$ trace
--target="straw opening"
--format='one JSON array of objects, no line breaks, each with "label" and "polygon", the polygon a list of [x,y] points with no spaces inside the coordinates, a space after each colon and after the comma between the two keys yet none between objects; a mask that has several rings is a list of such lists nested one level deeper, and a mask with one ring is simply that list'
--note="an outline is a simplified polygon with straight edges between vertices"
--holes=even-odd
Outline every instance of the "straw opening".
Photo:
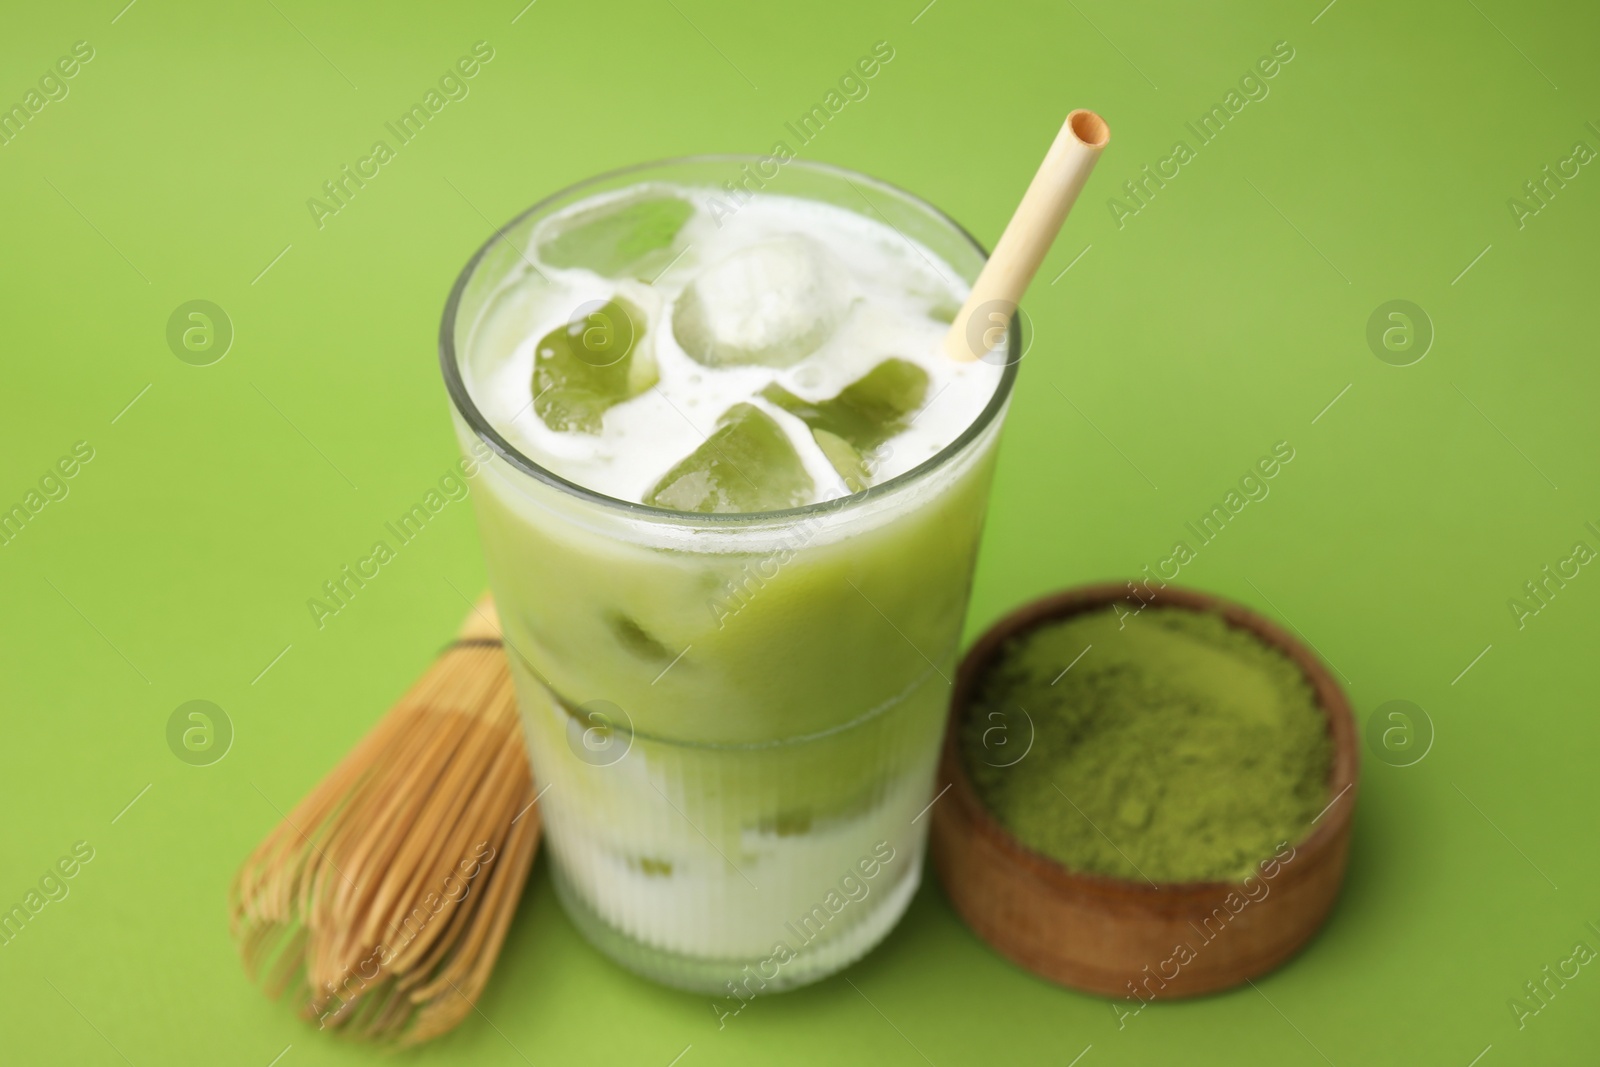
[{"label": "straw opening", "polygon": [[1109,142],[1110,133],[1108,124],[1097,114],[1089,110],[1082,109],[1072,112],[1068,120],[1069,127],[1076,138],[1088,147],[1097,149],[1102,148]]}]

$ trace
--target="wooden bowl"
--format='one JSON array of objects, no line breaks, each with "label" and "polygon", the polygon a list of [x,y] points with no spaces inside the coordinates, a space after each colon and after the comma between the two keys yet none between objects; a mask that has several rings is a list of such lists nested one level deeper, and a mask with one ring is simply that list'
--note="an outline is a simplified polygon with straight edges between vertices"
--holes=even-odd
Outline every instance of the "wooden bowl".
[{"label": "wooden bowl", "polygon": [[1125,601],[1130,612],[1142,607],[1126,583],[1108,583],[1069,590],[1034,601],[1000,620],[972,647],[960,665],[941,762],[941,790],[948,784],[950,794],[934,806],[932,860],[950,900],[968,925],[1006,958],[1051,981],[1090,993],[1150,1000],[1200,995],[1232,987],[1277,967],[1304,945],[1322,924],[1337,897],[1345,873],[1359,766],[1357,735],[1347,698],[1318,658],[1280,627],[1246,609],[1213,596],[1172,587],[1140,592],[1145,604],[1213,612],[1287,654],[1304,671],[1326,716],[1333,745],[1327,807],[1306,837],[1241,885],[1217,882],[1155,884],[1077,872],[1020,844],[983,806],[971,782],[960,749],[960,727],[977,685],[1005,641],[1039,624]]}]

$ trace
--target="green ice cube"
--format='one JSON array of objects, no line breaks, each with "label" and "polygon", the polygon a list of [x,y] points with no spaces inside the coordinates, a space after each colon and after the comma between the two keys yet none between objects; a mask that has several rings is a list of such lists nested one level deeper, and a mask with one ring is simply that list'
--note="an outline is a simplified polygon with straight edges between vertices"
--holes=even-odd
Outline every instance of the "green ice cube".
[{"label": "green ice cube", "polygon": [[814,429],[811,434],[825,456],[843,480],[851,493],[863,491],[870,482],[870,473],[860,452],[841,437],[822,429]]},{"label": "green ice cube", "polygon": [[638,309],[617,297],[576,317],[545,335],[536,346],[532,382],[534,412],[551,430],[599,434],[604,413],[613,405],[651,388],[659,374],[645,343],[645,318]]},{"label": "green ice cube", "polygon": [[585,209],[555,223],[557,231],[538,245],[538,255],[544,263],[561,268],[581,267],[612,278],[637,277],[649,281],[677,255],[676,238],[695,210],[691,203],[675,195],[645,190]]},{"label": "green ice cube", "polygon": [[773,511],[803,505],[813,497],[814,483],[784,431],[773,418],[749,403],[740,403],[726,411],[705,443],[671,469],[644,498],[646,504],[685,512],[746,513]]},{"label": "green ice cube", "polygon": [[881,362],[830,400],[812,402],[801,399],[774,382],[761,392],[764,398],[803,420],[815,431],[824,431],[841,439],[859,452],[869,451],[906,429],[909,416],[923,405],[929,379],[926,370],[904,359],[893,357]]},{"label": "green ice cube", "polygon": [[871,451],[906,428],[909,416],[923,405],[929,377],[921,367],[894,356],[883,361],[831,399],[812,403],[802,399],[775,383],[765,387],[761,396],[806,422],[812,429],[816,442],[851,492],[859,492],[868,486],[871,476],[861,454]]},{"label": "green ice cube", "polygon": [[672,657],[672,652],[648,632],[634,619],[620,612],[607,612],[606,617],[620,646],[645,660],[665,660]]}]

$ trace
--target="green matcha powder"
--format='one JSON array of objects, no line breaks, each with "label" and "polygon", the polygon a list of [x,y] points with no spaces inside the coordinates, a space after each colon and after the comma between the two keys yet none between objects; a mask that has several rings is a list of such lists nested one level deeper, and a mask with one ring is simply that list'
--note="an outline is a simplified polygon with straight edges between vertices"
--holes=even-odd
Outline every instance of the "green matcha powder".
[{"label": "green matcha powder", "polygon": [[1327,802],[1331,743],[1311,686],[1291,659],[1216,615],[1178,609],[1150,609],[1121,619],[1108,608],[1043,625],[1009,641],[980,683],[960,737],[970,775],[984,804],[1023,844],[1078,871],[1156,882],[1238,881],[1283,843],[1300,841]]}]

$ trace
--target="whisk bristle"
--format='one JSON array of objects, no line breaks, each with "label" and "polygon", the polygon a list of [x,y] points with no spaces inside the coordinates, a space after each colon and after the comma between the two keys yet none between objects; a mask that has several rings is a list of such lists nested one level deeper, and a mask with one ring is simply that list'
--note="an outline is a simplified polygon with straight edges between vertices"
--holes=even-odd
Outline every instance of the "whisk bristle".
[{"label": "whisk bristle", "polygon": [[322,1027],[407,1047],[447,1032],[470,1014],[493,969],[537,850],[540,826],[509,670],[487,597],[453,644],[375,728],[278,824],[241,867],[231,893],[231,927],[247,972],[273,996],[292,991],[304,1017]]}]

